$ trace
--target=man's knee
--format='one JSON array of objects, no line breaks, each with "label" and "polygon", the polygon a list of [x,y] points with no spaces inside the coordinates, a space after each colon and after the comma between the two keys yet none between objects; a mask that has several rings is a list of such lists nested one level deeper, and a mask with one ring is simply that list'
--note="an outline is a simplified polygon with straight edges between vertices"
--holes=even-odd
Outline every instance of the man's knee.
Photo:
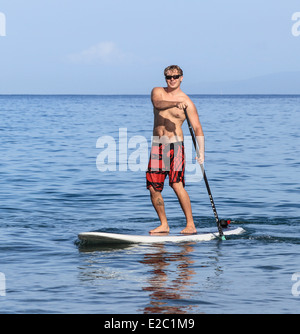
[{"label": "man's knee", "polygon": [[169,185],[173,188],[174,191],[179,191],[183,189],[184,189],[183,184],[182,182],[177,182],[179,183],[173,183]]},{"label": "man's knee", "polygon": [[151,197],[156,197],[161,196],[161,191],[155,189],[155,188],[151,186],[147,189],[149,189]]}]

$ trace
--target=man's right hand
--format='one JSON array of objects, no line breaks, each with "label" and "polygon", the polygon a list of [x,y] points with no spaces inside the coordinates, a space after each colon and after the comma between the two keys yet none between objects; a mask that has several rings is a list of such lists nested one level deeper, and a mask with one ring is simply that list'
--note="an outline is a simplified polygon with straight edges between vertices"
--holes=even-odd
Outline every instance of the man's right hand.
[{"label": "man's right hand", "polygon": [[182,110],[186,109],[188,107],[187,103],[183,102],[178,102],[176,106],[178,108]]}]

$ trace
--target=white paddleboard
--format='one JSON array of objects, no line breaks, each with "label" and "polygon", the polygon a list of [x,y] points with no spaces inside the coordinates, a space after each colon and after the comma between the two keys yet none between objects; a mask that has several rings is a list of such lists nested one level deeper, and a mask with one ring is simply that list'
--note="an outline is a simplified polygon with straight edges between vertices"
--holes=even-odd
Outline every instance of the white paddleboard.
[{"label": "white paddleboard", "polygon": [[[214,233],[208,233],[188,235],[134,235],[122,234],[99,232],[85,232],[78,235],[79,239],[90,244],[123,244],[146,243],[153,243],[176,242],[174,243],[193,241],[191,242],[208,241],[216,238],[220,235],[218,232]],[[225,236],[236,235],[243,233],[245,230],[239,226],[238,228],[225,230],[224,233]]]}]

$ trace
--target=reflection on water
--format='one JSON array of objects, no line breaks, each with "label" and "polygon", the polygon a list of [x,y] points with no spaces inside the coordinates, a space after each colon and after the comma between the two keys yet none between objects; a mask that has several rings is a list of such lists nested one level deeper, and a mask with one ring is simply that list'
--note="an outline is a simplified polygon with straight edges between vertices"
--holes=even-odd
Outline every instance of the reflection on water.
[{"label": "reflection on water", "polygon": [[[78,248],[81,254],[88,254],[88,257],[85,258],[84,265],[78,268],[79,270],[79,280],[85,283],[89,282],[93,285],[98,285],[100,286],[104,284],[106,280],[121,279],[124,277],[124,273],[122,271],[118,262],[125,261],[125,257],[122,252],[123,250],[125,251],[135,247],[134,245],[125,244],[111,245],[90,245],[78,242]],[[120,258],[119,261],[116,259]]]},{"label": "reflection on water", "polygon": [[[131,302],[136,303],[136,312],[147,314],[172,314],[201,313],[204,305],[209,303],[205,298],[205,291],[210,290],[214,293],[223,286],[221,276],[223,270],[219,262],[219,252],[218,247],[207,256],[202,256],[198,243],[181,243],[183,244],[127,245],[116,245],[108,247],[95,246],[89,247],[79,247],[79,251],[85,256],[85,265],[79,266],[79,280],[86,285],[93,286],[100,295],[111,295],[113,300],[118,300],[118,311],[124,302],[124,312],[126,312],[126,303]],[[131,301],[123,299],[123,295],[129,293],[128,286],[130,280]],[[142,305],[138,303],[140,296],[148,297]],[[113,314],[115,306],[111,306]],[[103,302],[100,297],[99,302]]]},{"label": "reflection on water", "polygon": [[147,281],[147,286],[143,287],[143,290],[149,292],[150,302],[150,306],[145,307],[144,313],[164,313],[181,314],[191,312],[194,306],[187,303],[187,302],[170,305],[170,302],[183,300],[187,300],[192,297],[194,283],[192,279],[195,274],[195,272],[192,266],[194,263],[189,254],[194,251],[193,244],[182,244],[179,252],[167,252],[165,247],[162,243],[161,245],[156,245],[157,249],[150,253],[146,253],[141,263],[151,267],[150,275]]}]

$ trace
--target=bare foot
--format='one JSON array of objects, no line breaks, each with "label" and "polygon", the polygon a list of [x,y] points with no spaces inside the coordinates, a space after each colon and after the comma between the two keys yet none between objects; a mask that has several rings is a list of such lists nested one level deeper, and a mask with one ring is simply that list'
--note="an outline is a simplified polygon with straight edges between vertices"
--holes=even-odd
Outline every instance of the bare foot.
[{"label": "bare foot", "polygon": [[169,234],[169,232],[151,232],[150,230],[149,234],[152,236],[157,236],[155,235],[160,236],[168,236]]},{"label": "bare foot", "polygon": [[158,234],[158,233],[160,234],[165,233],[165,234],[169,233],[169,227],[168,225],[164,226],[166,225],[160,225],[160,226],[154,229],[149,232],[151,234]]},{"label": "bare foot", "polygon": [[197,232],[196,228],[194,227],[187,227],[181,231],[181,234],[196,234]]}]

